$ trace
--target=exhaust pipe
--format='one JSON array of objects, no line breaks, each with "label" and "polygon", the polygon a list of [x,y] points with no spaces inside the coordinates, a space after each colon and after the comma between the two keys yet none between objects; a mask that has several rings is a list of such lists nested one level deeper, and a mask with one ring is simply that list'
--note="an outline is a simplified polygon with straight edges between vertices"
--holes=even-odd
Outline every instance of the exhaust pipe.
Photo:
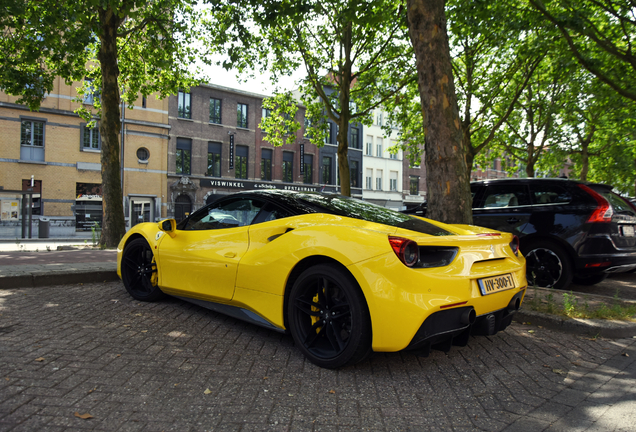
[{"label": "exhaust pipe", "polygon": [[518,296],[513,299],[515,301],[508,305],[508,306],[506,310],[506,314],[512,314],[519,310],[521,302],[521,300]]},{"label": "exhaust pipe", "polygon": [[460,320],[461,324],[466,325],[471,325],[475,322],[476,318],[476,314],[474,309],[472,307],[471,309],[464,311],[461,316]]}]

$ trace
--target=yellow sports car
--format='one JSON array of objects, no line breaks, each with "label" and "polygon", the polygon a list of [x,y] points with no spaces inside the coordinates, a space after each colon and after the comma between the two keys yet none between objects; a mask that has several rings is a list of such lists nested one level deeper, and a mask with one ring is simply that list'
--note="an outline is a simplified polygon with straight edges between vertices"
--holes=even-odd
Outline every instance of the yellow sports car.
[{"label": "yellow sports car", "polygon": [[412,350],[427,356],[431,349],[449,350],[452,345],[465,346],[471,334],[491,335],[506,328],[522,301],[526,290],[525,260],[519,252],[518,239],[511,234],[465,225],[450,225],[393,211],[370,203],[337,195],[274,190],[246,192],[230,195],[200,209],[178,224],[174,219],[136,225],[124,237],[118,247],[118,272],[128,292],[137,300],[154,301],[166,294],[281,332],[290,332],[296,345],[311,362],[326,368],[335,368],[364,359],[373,351]]}]

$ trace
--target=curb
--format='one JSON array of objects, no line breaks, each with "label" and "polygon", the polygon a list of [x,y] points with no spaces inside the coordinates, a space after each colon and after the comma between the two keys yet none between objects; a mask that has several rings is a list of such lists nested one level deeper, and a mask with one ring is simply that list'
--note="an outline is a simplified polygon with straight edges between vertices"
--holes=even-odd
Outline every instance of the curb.
[{"label": "curb", "polygon": [[525,322],[532,325],[538,325],[552,330],[556,330],[569,333],[594,337],[600,336],[601,337],[614,339],[631,338],[636,336],[636,323],[624,321],[570,318],[521,309],[516,312],[515,320],[519,322]]},{"label": "curb", "polygon": [[30,274],[0,277],[0,289],[31,288],[36,288],[55,285],[62,285],[82,283],[96,283],[116,281],[120,280],[116,270],[99,270],[95,271],[77,271],[65,273],[54,273]]}]

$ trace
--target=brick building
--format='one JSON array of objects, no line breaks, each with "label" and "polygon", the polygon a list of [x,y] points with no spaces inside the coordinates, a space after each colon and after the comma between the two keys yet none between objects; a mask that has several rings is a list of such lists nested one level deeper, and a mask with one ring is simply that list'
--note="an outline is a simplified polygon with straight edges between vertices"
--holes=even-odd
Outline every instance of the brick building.
[{"label": "brick building", "polygon": [[[302,137],[303,130],[298,132],[298,142],[278,147],[271,146],[258,126],[263,115],[262,100],[267,96],[211,84],[205,84],[190,88],[189,92],[182,91],[169,99],[169,113],[170,135],[167,160],[168,216],[180,220],[193,211],[225,195],[243,190],[267,189],[318,190],[318,150]],[[303,113],[299,112],[296,120],[304,124]]]},{"label": "brick building", "polygon": [[[33,179],[33,196],[32,211],[35,222],[33,233],[37,236],[37,221],[42,215],[50,218],[51,235],[73,235],[78,230],[89,230],[96,224],[101,224],[102,209],[100,152],[101,142],[98,128],[91,129],[74,111],[82,104],[91,107],[94,96],[88,95],[80,102],[76,101],[79,83],[69,86],[58,78],[51,93],[46,95],[38,112],[31,112],[26,106],[16,103],[18,98],[0,92],[0,186],[2,190],[24,191],[30,188]],[[124,202],[128,226],[143,220],[155,220],[165,215],[161,205],[166,194],[165,181],[167,170],[168,117],[167,101],[139,97],[134,109],[124,109],[123,134],[124,161],[123,180]],[[23,210],[22,195],[0,192],[0,205],[1,209],[18,208],[18,212],[3,211],[0,221],[0,237],[16,238],[21,236],[19,225]]]}]

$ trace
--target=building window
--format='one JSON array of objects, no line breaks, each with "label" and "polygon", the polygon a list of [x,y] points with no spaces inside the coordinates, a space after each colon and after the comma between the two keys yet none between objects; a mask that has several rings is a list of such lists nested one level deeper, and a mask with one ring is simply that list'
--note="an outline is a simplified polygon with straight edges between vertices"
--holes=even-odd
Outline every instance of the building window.
[{"label": "building window", "polygon": [[368,190],[372,190],[373,170],[371,169],[366,169],[365,180],[365,188]]},{"label": "building window", "polygon": [[305,154],[304,157],[303,168],[304,166],[303,179],[303,183],[308,184],[312,184],[313,182],[313,155],[309,155]]},{"label": "building window", "polygon": [[248,105],[246,104],[238,103],[237,106],[237,127],[246,128],[247,130],[248,126]]},{"label": "building window", "polygon": [[272,149],[261,149],[261,180],[272,181]]},{"label": "building window", "polygon": [[210,142],[208,145],[208,149],[207,168],[206,175],[213,177],[221,177],[221,159],[222,143],[214,143]]},{"label": "building window", "polygon": [[391,152],[390,154],[389,152],[389,158],[395,160],[397,160],[397,153],[395,153]]},{"label": "building window", "polygon": [[209,113],[209,123],[221,124],[221,99],[210,98]]},{"label": "building window", "polygon": [[283,152],[283,162],[282,166],[283,174],[283,182],[293,183],[293,160],[294,154],[290,152]]},{"label": "building window", "polygon": [[263,108],[262,109],[262,118],[266,118],[270,116],[271,114],[271,109]]},{"label": "building window", "polygon": [[334,136],[334,130],[336,126],[332,123],[328,123],[328,129],[326,139],[326,143],[331,144],[335,143]]},{"label": "building window", "polygon": [[409,191],[410,195],[418,195],[419,193],[419,176],[409,176],[409,181],[410,179],[409,186]]},{"label": "building window", "polygon": [[83,104],[90,105],[94,104],[95,100],[99,100],[100,94],[98,90],[94,85],[93,80],[87,79],[85,81],[85,92],[83,96]]},{"label": "building window", "polygon": [[378,126],[382,126],[383,124],[383,114],[384,113],[380,112],[377,114],[376,123]]},{"label": "building window", "polygon": [[376,190],[382,190],[382,185],[383,181],[382,176],[383,176],[383,172],[382,170],[378,170],[377,172],[376,181]]},{"label": "building window", "polygon": [[390,176],[390,191],[397,191],[398,172],[394,171],[391,171]]},{"label": "building window", "polygon": [[348,145],[353,148],[358,149],[360,148],[359,137],[359,129],[352,126],[351,131],[351,141]]},{"label": "building window", "polygon": [[366,143],[366,147],[365,154],[368,156],[372,156],[373,154],[373,137],[369,135],[367,135]]},{"label": "building window", "polygon": [[176,165],[176,170],[175,170],[177,174],[191,174],[191,140],[183,138],[177,138]]},{"label": "building window", "polygon": [[44,161],[44,122],[39,121],[21,120],[21,137],[20,141],[21,145],[20,158],[22,160],[39,161]]},{"label": "building window", "polygon": [[376,156],[379,157],[383,157],[383,142],[382,138],[377,138],[376,145]]},{"label": "building window", "polygon": [[303,136],[307,138],[311,138],[311,134],[309,133],[309,129],[311,126],[311,122],[308,117],[304,117],[304,129]]},{"label": "building window", "polygon": [[236,146],[235,163],[235,178],[242,179],[248,179],[248,147],[244,146]]},{"label": "building window", "polygon": [[86,125],[87,124],[82,124],[81,127],[81,150],[101,150],[101,141],[98,124],[91,128]]},{"label": "building window", "polygon": [[332,184],[331,167],[332,162],[332,158],[328,156],[324,156],[322,159],[322,179],[321,177],[322,184]]},{"label": "building window", "polygon": [[147,100],[146,96],[143,96],[142,94],[142,108],[147,108]]},{"label": "building window", "polygon": [[350,186],[356,188],[360,187],[359,186],[359,162],[354,160],[350,160]]},{"label": "building window", "polygon": [[178,91],[178,117],[180,118],[191,119],[191,97],[190,93],[182,92],[184,91]]},{"label": "building window", "polygon": [[136,154],[139,162],[148,162],[149,158],[149,151],[147,148],[141,147],[137,150]]}]

